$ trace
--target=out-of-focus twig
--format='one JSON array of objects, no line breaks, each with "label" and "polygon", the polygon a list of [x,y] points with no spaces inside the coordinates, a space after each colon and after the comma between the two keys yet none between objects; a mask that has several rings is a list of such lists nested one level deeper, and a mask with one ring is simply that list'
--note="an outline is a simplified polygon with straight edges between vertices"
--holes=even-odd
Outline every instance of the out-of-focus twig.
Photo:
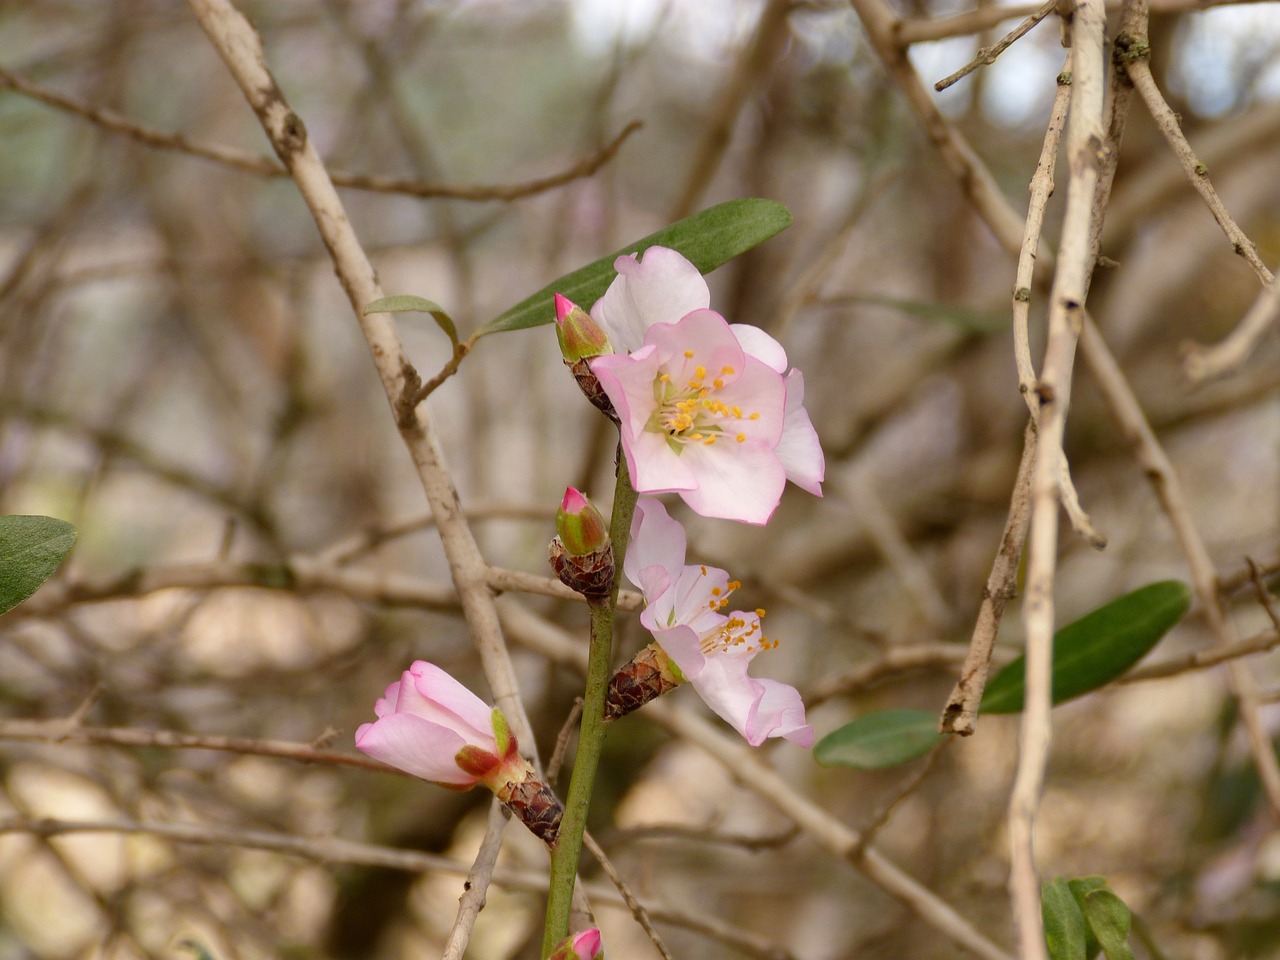
[{"label": "out-of-focus twig", "polygon": [[769,0],[761,14],[750,43],[739,59],[710,113],[681,192],[669,215],[671,221],[682,219],[692,212],[714,176],[730,143],[735,122],[751,90],[766,78],[770,66],[784,45],[788,34],[786,22],[792,6],[791,0]]},{"label": "out-of-focus twig", "polygon": [[0,720],[0,740],[46,743],[81,743],[155,749],[191,749],[273,757],[308,763],[355,767],[382,772],[401,774],[400,770],[360,754],[318,748],[312,745],[293,742],[222,736],[189,734],[166,730],[149,730],[133,728],[85,726],[65,720],[14,720]]},{"label": "out-of-focus twig", "polygon": [[[182,134],[157,130],[132,120],[108,108],[99,107],[76,100],[0,68],[0,86],[79,117],[105,129],[128,137],[147,146],[183,153],[256,175],[276,178],[291,176],[286,167],[268,157],[220,145],[193,140]],[[415,179],[337,171],[330,172],[332,182],[337,187],[429,199],[437,198],[476,201],[512,201],[544,192],[593,175],[613,158],[627,139],[641,128],[643,122],[633,119],[605,146],[560,172],[521,183],[507,184],[434,184]]]},{"label": "out-of-focus twig", "polygon": [[862,470],[854,470],[843,479],[840,489],[850,502],[851,512],[858,517],[869,538],[894,572],[929,624],[938,630],[946,626],[950,616],[948,606],[928,567],[914,551],[876,490],[873,480]]},{"label": "out-of-focus twig", "polygon": [[1257,344],[1280,316],[1280,287],[1273,282],[1261,291],[1255,302],[1235,329],[1223,340],[1211,347],[1190,343],[1184,345],[1184,370],[1191,382],[1198,382],[1236,370],[1251,355]]}]

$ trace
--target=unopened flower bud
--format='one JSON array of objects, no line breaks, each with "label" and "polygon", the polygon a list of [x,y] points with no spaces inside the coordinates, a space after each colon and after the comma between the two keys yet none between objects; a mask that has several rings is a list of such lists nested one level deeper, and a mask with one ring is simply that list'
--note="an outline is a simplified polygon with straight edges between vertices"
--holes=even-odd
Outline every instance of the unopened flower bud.
[{"label": "unopened flower bud", "polygon": [[613,352],[607,334],[591,317],[588,313],[560,294],[554,296],[558,340],[564,359],[569,363]]},{"label": "unopened flower bud", "polygon": [[618,418],[612,403],[605,394],[588,362],[595,357],[612,353],[613,349],[606,333],[591,317],[588,313],[560,294],[554,294],[557,338],[564,360],[585,396],[599,409],[617,423]]},{"label": "unopened flower bud", "polygon": [[570,486],[566,491],[557,515],[557,535],[550,544],[549,557],[551,564],[561,581],[590,600],[606,600],[612,588],[614,577],[614,566],[612,549],[604,518],[583,494]]},{"label": "unopened flower bud", "polygon": [[568,487],[557,513],[557,533],[567,553],[578,556],[594,552],[609,545],[609,536],[604,518],[597,508],[577,489]]}]

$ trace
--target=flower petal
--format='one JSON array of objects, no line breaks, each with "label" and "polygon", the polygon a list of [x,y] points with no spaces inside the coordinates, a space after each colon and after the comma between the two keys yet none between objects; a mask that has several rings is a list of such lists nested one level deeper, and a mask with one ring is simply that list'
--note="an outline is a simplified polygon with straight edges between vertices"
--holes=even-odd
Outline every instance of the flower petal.
[{"label": "flower petal", "polygon": [[426,661],[415,661],[400,680],[400,694],[396,709],[397,714],[408,713],[453,731],[465,741],[495,752],[491,707],[441,668]]},{"label": "flower petal", "polygon": [[777,340],[763,330],[755,326],[746,324],[732,324],[731,328],[745,352],[761,361],[780,375],[786,372],[788,362],[785,350]]},{"label": "flower petal", "polygon": [[641,589],[650,604],[678,579],[683,570],[686,550],[686,535],[682,525],[670,517],[664,505],[656,499],[643,497],[637,501],[631,529],[631,542],[624,561],[624,571],[629,579]]},{"label": "flower petal", "polygon": [[785,379],[786,397],[783,431],[775,451],[786,472],[787,479],[813,495],[822,497],[821,484],[825,476],[825,460],[816,431],[807,412],[803,407],[804,387],[803,374],[794,369]]},{"label": "flower petal", "polygon": [[452,730],[408,713],[396,713],[379,719],[376,723],[362,725],[356,733],[355,742],[358,749],[372,757],[426,780],[453,786],[473,786],[478,780],[459,768],[454,758],[466,743],[463,737]]},{"label": "flower petal", "polygon": [[768,445],[752,440],[741,443],[726,440],[712,445],[689,444],[680,458],[690,473],[697,478],[697,489],[676,491],[694,511],[705,517],[730,519],[758,525],[766,523],[778,505],[786,480],[785,470],[773,450]]},{"label": "flower petal", "polygon": [[758,736],[762,739],[774,737],[786,739],[804,748],[812,747],[815,736],[814,728],[806,722],[805,709],[799,693],[794,687],[774,680],[762,679],[756,681],[764,690],[748,724],[751,736]]},{"label": "flower petal", "polygon": [[695,266],[674,250],[654,245],[645,251],[639,260],[635,254],[617,258],[615,265],[618,275],[604,294],[591,309],[592,318],[606,331],[615,350],[629,352],[638,349],[644,341],[646,330],[655,323],[675,323],[691,311],[708,307],[710,295],[706,282]]}]

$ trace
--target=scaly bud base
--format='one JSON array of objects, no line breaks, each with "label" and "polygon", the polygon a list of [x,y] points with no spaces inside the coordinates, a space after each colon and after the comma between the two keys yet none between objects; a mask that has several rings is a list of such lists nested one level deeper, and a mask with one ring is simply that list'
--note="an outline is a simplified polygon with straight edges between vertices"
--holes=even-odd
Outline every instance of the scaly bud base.
[{"label": "scaly bud base", "polygon": [[549,846],[554,846],[557,840],[564,809],[560,800],[548,786],[538,779],[531,769],[521,781],[510,781],[495,791],[496,795],[531,832]]}]

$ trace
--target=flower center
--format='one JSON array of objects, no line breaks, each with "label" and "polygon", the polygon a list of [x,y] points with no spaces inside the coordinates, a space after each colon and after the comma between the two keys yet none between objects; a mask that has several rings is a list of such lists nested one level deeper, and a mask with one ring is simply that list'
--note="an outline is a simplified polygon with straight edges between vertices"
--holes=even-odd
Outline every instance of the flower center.
[{"label": "flower center", "polygon": [[[739,616],[730,616],[715,629],[700,637],[700,650],[704,655],[709,656],[731,652],[750,653],[777,648],[778,642],[763,635],[762,620],[766,613],[765,609],[757,609],[755,618],[749,620]],[[708,608],[717,614],[728,605],[730,595],[742,586],[740,581],[730,580],[725,588],[713,587],[709,592]],[[701,572],[703,576],[707,576],[707,568],[703,565]]]},{"label": "flower center", "polygon": [[[736,379],[737,370],[730,366],[723,366],[717,375],[709,380],[707,368],[699,363],[684,384],[674,383],[669,373],[661,373],[654,384],[656,409],[648,425],[653,431],[666,433],[669,444],[678,452],[680,447],[688,443],[714,444],[720,437],[730,437],[738,443],[746,442],[747,436],[741,429],[741,421],[760,419],[760,412],[745,413],[737,404],[727,404],[717,396],[729,378]],[[685,350],[685,359],[694,359],[694,350]]]}]

